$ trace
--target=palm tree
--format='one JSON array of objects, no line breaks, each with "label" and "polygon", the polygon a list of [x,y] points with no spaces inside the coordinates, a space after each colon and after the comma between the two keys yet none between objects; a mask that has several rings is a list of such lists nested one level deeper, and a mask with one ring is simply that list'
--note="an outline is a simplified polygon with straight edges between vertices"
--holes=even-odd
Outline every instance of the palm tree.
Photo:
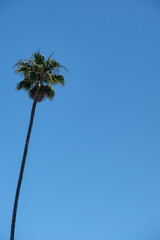
[{"label": "palm tree", "polygon": [[10,240],[14,240],[15,225],[17,212],[18,203],[19,197],[23,176],[26,159],[27,154],[28,150],[29,141],[32,128],[35,111],[37,102],[40,102],[46,98],[53,99],[55,95],[54,88],[53,90],[52,85],[60,84],[64,86],[64,76],[60,75],[60,71],[64,69],[66,70],[61,64],[53,59],[51,59],[52,55],[47,59],[38,51],[33,54],[31,59],[26,59],[18,61],[16,65],[15,64],[16,69],[16,73],[20,73],[24,79],[17,84],[17,90],[24,89],[28,93],[30,98],[33,99],[33,103],[32,108],[29,125],[28,131],[25,144],[23,156],[20,171],[18,182],[16,190],[15,198],[12,216],[12,218]]}]

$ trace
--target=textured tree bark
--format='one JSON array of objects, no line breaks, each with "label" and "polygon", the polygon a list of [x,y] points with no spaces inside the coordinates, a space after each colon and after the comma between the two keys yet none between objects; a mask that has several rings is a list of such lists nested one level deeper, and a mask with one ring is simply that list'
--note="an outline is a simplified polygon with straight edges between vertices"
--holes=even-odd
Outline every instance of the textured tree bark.
[{"label": "textured tree bark", "polygon": [[15,197],[14,206],[12,216],[11,231],[10,236],[10,240],[14,240],[15,226],[17,211],[19,196],[22,182],[24,170],[26,160],[28,149],[29,141],[32,128],[34,116],[37,102],[38,97],[36,93],[32,107],[32,109],[31,113],[29,126],[27,135],[25,144],[23,156],[20,170],[18,182]]}]

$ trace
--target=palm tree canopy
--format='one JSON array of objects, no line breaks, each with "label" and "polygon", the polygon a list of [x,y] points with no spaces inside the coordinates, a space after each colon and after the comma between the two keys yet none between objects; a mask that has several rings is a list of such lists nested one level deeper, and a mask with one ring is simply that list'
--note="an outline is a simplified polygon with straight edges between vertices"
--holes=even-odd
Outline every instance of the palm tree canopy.
[{"label": "palm tree canopy", "polygon": [[46,98],[49,98],[51,101],[55,95],[55,94],[54,90],[52,86],[60,83],[63,86],[65,82],[63,77],[64,76],[59,73],[64,69],[65,70],[67,69],[58,62],[51,58],[52,55],[47,59],[37,51],[33,53],[31,59],[29,59],[19,60],[15,66],[16,68],[15,73],[19,73],[23,76],[23,80],[18,83],[16,89],[19,90],[23,89],[28,92],[30,98],[34,99],[37,93],[38,97],[38,101],[37,99],[38,103]]}]

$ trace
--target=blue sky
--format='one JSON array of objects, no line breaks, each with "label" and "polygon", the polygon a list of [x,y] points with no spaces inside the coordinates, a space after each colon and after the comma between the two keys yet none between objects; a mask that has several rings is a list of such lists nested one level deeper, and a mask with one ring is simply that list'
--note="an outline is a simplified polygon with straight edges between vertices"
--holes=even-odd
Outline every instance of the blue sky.
[{"label": "blue sky", "polygon": [[15,191],[29,120],[32,103],[25,92],[16,92],[15,88],[17,83],[21,78],[14,74],[13,66],[20,58],[28,58],[39,47],[46,57],[54,51],[54,57],[69,69],[70,73],[65,75],[66,83],[65,87],[55,87],[56,96],[53,101],[45,101],[37,106],[20,197],[16,226],[15,240],[49,239],[62,240],[158,240],[160,236],[160,147],[160,19],[160,3],[155,0],[131,0],[79,1],[23,0],[21,1],[4,1],[0,3],[1,47],[1,82],[0,107],[1,111],[0,140],[1,149],[0,154],[0,240],[9,239],[11,218]]}]

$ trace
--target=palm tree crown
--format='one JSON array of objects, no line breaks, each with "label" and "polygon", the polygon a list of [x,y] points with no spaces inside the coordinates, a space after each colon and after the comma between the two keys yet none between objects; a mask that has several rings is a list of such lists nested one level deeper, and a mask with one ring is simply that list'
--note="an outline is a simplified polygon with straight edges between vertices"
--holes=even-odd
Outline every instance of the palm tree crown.
[{"label": "palm tree crown", "polygon": [[37,51],[33,53],[32,58],[28,60],[28,59],[18,61],[16,65],[16,73],[21,73],[24,78],[24,79],[17,84],[17,90],[19,90],[23,89],[28,92],[30,98],[34,99],[37,94],[37,101],[40,102],[46,98],[49,98],[51,101],[55,95],[54,89],[53,89],[52,85],[55,85],[59,83],[64,86],[64,78],[63,76],[59,74],[61,70],[65,69],[66,70],[67,69],[58,62],[52,59],[51,58],[52,55],[47,59]]}]

